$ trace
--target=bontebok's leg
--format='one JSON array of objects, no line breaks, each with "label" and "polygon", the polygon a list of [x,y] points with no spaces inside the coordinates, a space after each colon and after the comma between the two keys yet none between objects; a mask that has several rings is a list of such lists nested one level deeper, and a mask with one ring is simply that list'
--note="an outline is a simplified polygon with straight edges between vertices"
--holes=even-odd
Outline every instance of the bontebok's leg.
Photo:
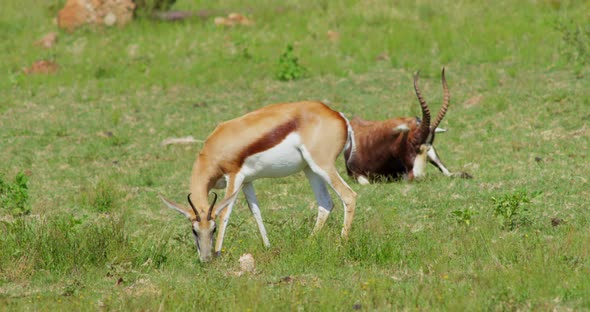
[{"label": "bontebok's leg", "polygon": [[427,153],[428,158],[429,162],[438,168],[445,176],[454,177],[458,177],[466,179],[471,179],[472,177],[469,173],[463,172],[459,172],[453,173],[443,164],[434,147],[435,146],[430,146]]},{"label": "bontebok's leg", "polygon": [[264,226],[256,196],[254,188],[252,183],[244,183],[243,187],[243,191],[245,195],[250,209],[257,223],[263,242],[266,247],[270,247],[270,243]]},{"label": "bontebok's leg", "polygon": [[435,166],[446,176],[451,176],[452,174],[445,166],[440,159],[434,147],[434,146],[431,145],[428,150],[427,153],[428,158],[429,162]]},{"label": "bontebok's leg", "polygon": [[322,228],[328,217],[334,205],[326,186],[326,183],[322,177],[315,173],[309,168],[304,169],[304,172],[309,181],[314,193],[316,200],[318,204],[318,214],[316,223],[312,232],[313,235],[318,232]]}]

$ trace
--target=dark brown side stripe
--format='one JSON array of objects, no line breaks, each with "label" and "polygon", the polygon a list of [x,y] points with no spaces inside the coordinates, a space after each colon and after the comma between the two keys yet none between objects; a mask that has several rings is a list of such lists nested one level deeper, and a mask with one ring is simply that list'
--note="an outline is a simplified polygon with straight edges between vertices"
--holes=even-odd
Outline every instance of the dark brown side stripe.
[{"label": "dark brown side stripe", "polygon": [[266,134],[262,137],[251,144],[247,147],[239,154],[238,161],[239,166],[241,166],[246,158],[251,155],[262,152],[271,148],[279,144],[289,134],[294,131],[298,128],[298,119],[293,119],[275,128]]}]

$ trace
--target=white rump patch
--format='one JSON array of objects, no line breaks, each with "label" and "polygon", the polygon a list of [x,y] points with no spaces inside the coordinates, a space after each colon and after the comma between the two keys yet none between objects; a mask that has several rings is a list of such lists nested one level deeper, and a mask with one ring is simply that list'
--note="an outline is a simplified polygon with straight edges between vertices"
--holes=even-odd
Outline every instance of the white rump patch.
[{"label": "white rump patch", "polygon": [[347,129],[347,140],[346,142],[343,150],[346,150],[350,149],[350,154],[349,159],[354,159],[354,155],[356,151],[356,145],[355,140],[354,131],[348,119],[340,112],[341,117],[346,121]]}]

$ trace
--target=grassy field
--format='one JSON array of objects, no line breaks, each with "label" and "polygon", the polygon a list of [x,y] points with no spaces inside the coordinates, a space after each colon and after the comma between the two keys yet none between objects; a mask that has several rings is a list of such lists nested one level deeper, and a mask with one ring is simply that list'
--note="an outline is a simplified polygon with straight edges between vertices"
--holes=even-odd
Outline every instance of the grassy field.
[{"label": "grassy field", "polygon": [[[173,9],[241,12],[256,22],[251,26],[227,28],[214,26],[213,19],[169,23],[140,19],[121,29],[83,29],[72,34],[60,32],[57,46],[47,50],[32,45],[46,33],[57,30],[52,18],[64,1],[4,0],[0,17],[0,310],[221,310],[226,311],[477,310],[590,310],[590,168],[589,164],[590,118],[590,6],[587,1],[546,0],[530,1],[260,1],[246,5],[241,1],[178,1]],[[303,174],[276,180],[260,180],[255,184],[272,247],[265,250],[243,196],[239,198],[227,231],[223,256],[206,265],[199,263],[187,220],[159,203],[158,192],[182,203],[188,190],[191,167],[201,144],[161,146],[163,139],[190,135],[203,140],[218,123],[271,103],[311,99],[323,100],[349,117],[359,115],[369,119],[420,115],[412,86],[412,73],[420,68],[422,93],[435,112],[442,101],[439,71],[445,65],[453,102],[443,125],[450,131],[437,137],[437,149],[450,169],[471,172],[473,180],[448,179],[431,166],[424,181],[361,186],[346,178],[358,195],[357,211],[349,241],[339,239],[343,213],[337,205],[319,236],[309,237],[316,215],[315,200]],[[41,58],[55,61],[61,68],[53,75],[25,75],[22,70]],[[248,252],[256,259],[256,272],[238,276],[238,258]],[[281,70],[280,59],[290,44],[297,59],[282,60],[292,66]],[[277,78],[300,68],[304,78],[283,82]],[[346,174],[339,158],[340,174]]]}]

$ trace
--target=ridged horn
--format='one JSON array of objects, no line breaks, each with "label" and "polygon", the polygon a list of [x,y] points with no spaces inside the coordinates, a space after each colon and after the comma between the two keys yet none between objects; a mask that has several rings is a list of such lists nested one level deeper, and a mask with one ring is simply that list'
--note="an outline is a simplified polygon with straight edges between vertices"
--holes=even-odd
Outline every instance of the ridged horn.
[{"label": "ridged horn", "polygon": [[193,204],[190,197],[191,195],[191,193],[189,193],[187,197],[187,199],[194,213],[195,213],[196,219],[199,222],[201,222],[201,219],[197,210]]},{"label": "ridged horn", "polygon": [[208,220],[212,220],[212,212],[218,197],[218,195],[214,192],[213,191],[214,197],[214,198],[209,208],[209,209],[207,217]]},{"label": "ridged horn", "polygon": [[442,76],[443,96],[443,103],[441,108],[433,125],[432,126],[432,131],[435,131],[444,117],[448,109],[450,102],[450,94],[448,86],[446,81],[445,74],[445,69],[443,66],[442,72]]},{"label": "ridged horn", "polygon": [[419,70],[414,76],[414,86],[415,92],[420,104],[422,112],[422,120],[418,132],[416,136],[414,136],[413,143],[416,144],[423,144],[427,138],[430,132],[430,120],[431,118],[430,111],[424,99],[421,94],[418,86]]}]

